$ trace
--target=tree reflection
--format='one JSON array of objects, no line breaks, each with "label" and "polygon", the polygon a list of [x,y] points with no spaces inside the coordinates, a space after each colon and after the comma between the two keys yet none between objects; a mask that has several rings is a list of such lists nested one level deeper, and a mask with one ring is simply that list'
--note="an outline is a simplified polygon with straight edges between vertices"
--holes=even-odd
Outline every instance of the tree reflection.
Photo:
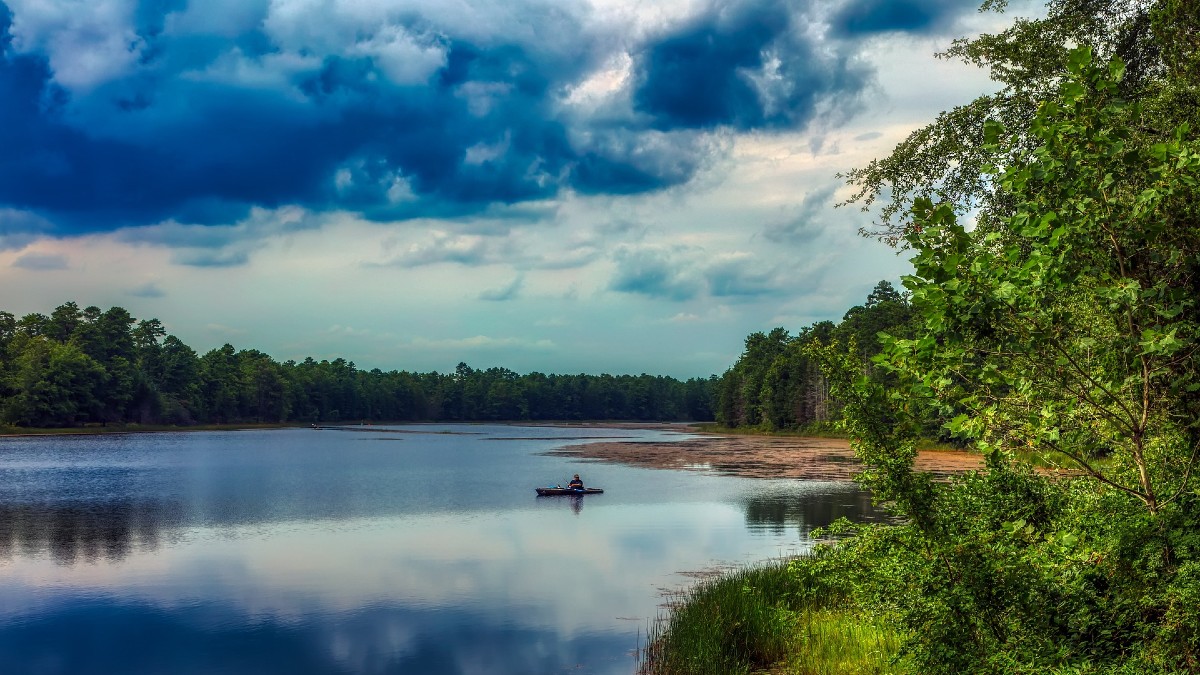
[{"label": "tree reflection", "polygon": [[583,507],[584,495],[549,495],[548,496],[538,495],[535,500],[540,504],[552,505],[562,503],[567,503],[575,514],[579,514]]},{"label": "tree reflection", "polygon": [[182,507],[177,503],[146,500],[114,500],[105,502],[96,502],[0,504],[0,561],[22,556],[32,557],[48,555],[59,564],[72,565],[78,562],[121,561],[133,550],[148,551],[159,549],[165,528],[181,522]]},{"label": "tree reflection", "polygon": [[837,492],[800,494],[787,492],[757,494],[743,502],[747,525],[752,529],[767,530],[777,535],[785,533],[788,527],[796,527],[802,536],[806,536],[811,530],[826,526],[841,517],[857,522],[880,520],[884,515],[873,506],[869,493],[855,490]]}]

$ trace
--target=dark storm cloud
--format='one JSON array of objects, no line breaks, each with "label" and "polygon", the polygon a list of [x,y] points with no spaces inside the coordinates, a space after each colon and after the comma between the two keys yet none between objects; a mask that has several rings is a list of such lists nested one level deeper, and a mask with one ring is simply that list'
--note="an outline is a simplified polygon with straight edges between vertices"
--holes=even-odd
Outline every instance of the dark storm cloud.
[{"label": "dark storm cloud", "polygon": [[831,98],[852,98],[866,86],[870,73],[850,56],[826,51],[812,36],[802,32],[793,4],[772,0],[758,0],[738,5],[716,5],[702,15],[646,46],[637,57],[635,103],[637,110],[651,115],[657,128],[709,128],[727,126],[740,130],[802,127],[814,117],[818,103]]},{"label": "dark storm cloud", "polygon": [[720,145],[716,141],[690,130],[667,132],[649,130],[635,134],[626,129],[608,129],[593,134],[574,165],[572,177],[573,187],[583,194],[633,194],[660,189],[685,182],[709,159],[720,152]]},{"label": "dark storm cloud", "polygon": [[[0,251],[22,249],[41,235],[52,230],[54,226],[42,218],[30,212],[4,208],[0,207]],[[0,151],[0,162],[4,161]]]},{"label": "dark storm cloud", "polygon": [[[378,219],[424,215],[429,212],[468,213],[495,202],[512,203],[554,195],[576,158],[552,109],[551,88],[579,78],[590,61],[585,49],[576,57],[550,59],[518,45],[477,46],[467,41],[432,38],[427,48],[445,53],[443,66],[420,81],[395,83],[378,57],[331,54],[305,67],[268,72],[279,52],[260,27],[238,35],[235,49],[213,36],[168,37],[161,29],[171,2],[140,7],[140,60],[132,72],[87,89],[69,90],[58,83],[48,54],[16,51],[7,36],[0,68],[0,141],[7,159],[0,161],[0,204],[47,214],[69,232],[167,220],[200,224],[228,223],[245,217],[251,206],[305,205],[314,208],[348,208]],[[221,68],[259,68],[272,86],[250,86],[220,75]],[[9,36],[13,16],[5,7],[0,15],[0,33]],[[660,182],[685,178],[668,174]]]},{"label": "dark storm cloud", "polygon": [[[499,206],[549,199],[565,189],[587,194],[636,194],[683,184],[728,147],[713,130],[799,129],[810,123],[819,108],[851,103],[870,78],[845,42],[834,48],[820,41],[796,4],[765,0],[716,4],[633,45],[616,34],[620,28],[595,24],[583,5],[469,2],[477,12],[455,13],[430,4],[320,3],[285,12],[286,1],[111,0],[105,13],[91,5],[9,0],[0,4],[0,209],[28,213],[52,223],[55,235],[172,221],[202,226],[244,221],[253,209],[297,205],[316,212],[342,208],[378,220],[466,216]],[[569,93],[626,48],[632,62],[629,88],[603,115],[571,107]],[[235,264],[236,254],[192,255],[190,264]],[[857,3],[840,11],[838,30],[855,27]]]},{"label": "dark storm cloud", "polygon": [[832,16],[830,23],[833,34],[845,37],[890,32],[930,33],[945,29],[962,15],[977,9],[980,4],[979,0],[851,0]]}]

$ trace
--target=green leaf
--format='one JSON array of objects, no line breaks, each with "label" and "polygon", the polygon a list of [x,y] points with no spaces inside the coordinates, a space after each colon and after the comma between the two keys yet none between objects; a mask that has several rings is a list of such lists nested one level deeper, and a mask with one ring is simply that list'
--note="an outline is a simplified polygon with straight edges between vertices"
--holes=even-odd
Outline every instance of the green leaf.
[{"label": "green leaf", "polygon": [[1086,46],[1080,46],[1070,51],[1068,55],[1068,68],[1071,73],[1076,74],[1081,74],[1086,66],[1090,65],[1092,58],[1092,51],[1090,47]]}]

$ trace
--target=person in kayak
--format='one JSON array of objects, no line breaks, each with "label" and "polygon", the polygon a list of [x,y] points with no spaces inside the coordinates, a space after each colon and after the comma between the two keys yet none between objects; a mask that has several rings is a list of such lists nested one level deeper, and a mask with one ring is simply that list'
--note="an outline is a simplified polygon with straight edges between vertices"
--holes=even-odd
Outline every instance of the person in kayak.
[{"label": "person in kayak", "polygon": [[572,480],[568,484],[567,489],[576,489],[580,490],[584,489],[584,485],[580,478],[579,474],[575,474]]}]

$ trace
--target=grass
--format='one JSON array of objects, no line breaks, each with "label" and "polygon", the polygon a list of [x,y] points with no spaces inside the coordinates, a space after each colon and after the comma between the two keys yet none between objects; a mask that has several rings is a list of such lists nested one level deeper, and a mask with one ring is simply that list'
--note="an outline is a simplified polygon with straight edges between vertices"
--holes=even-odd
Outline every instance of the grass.
[{"label": "grass", "polygon": [[801,620],[801,648],[775,672],[802,675],[863,675],[901,672],[891,661],[900,646],[896,634],[879,622],[864,617],[859,613],[844,608],[836,610],[813,610],[803,613]]},{"label": "grass", "polygon": [[638,671],[641,675],[729,675],[767,673],[774,675],[879,674],[898,672],[891,660],[899,645],[895,634],[885,626],[842,602],[840,598],[807,587],[786,561],[750,568],[701,582],[674,600],[667,614],[654,622],[640,656]]}]

